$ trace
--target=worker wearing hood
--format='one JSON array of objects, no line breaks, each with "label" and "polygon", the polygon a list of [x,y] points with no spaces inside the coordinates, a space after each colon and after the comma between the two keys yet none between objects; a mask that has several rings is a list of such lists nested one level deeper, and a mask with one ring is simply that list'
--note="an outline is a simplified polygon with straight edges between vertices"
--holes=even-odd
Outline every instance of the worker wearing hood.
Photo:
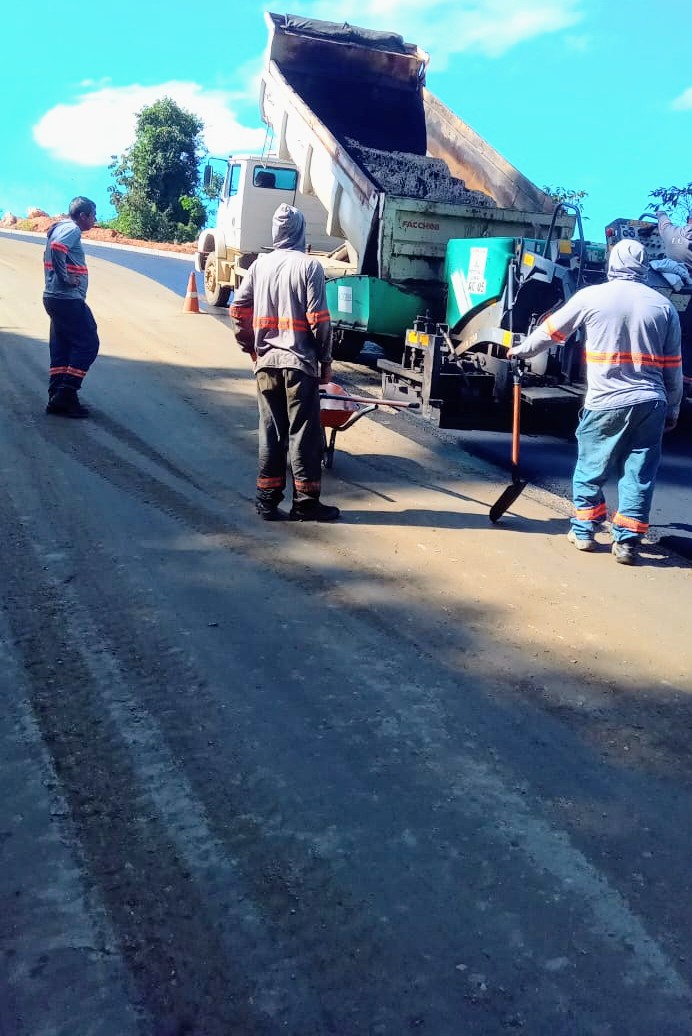
[{"label": "worker wearing hood", "polygon": [[306,241],[304,216],[298,209],[282,203],[274,213],[272,225],[273,252],[257,257],[234,296],[229,312],[238,344],[252,357],[257,383],[259,415],[259,466],[256,501],[257,513],[266,520],[275,520],[283,515],[277,508],[284,496],[288,455],[293,477],[293,503],[289,517],[303,521],[328,521],[339,517],[338,508],[321,504],[322,430],[320,420],[319,384],[331,381],[331,324],[327,305],[324,269],[316,259],[305,254]]},{"label": "worker wearing hood", "polygon": [[592,551],[597,547],[594,534],[608,515],[603,486],[612,473],[618,478],[618,508],[612,519],[613,554],[620,563],[634,564],[642,536],[646,533],[661,450],[662,432],[676,426],[683,390],[679,314],[665,296],[647,285],[648,264],[644,248],[637,240],[620,240],[610,252],[607,283],[584,287],[547,318],[521,344],[510,349],[510,357],[529,358],[569,339],[576,331],[583,331],[588,386],[577,432],[578,458],[573,478],[573,497],[575,513],[568,536],[579,550]]}]

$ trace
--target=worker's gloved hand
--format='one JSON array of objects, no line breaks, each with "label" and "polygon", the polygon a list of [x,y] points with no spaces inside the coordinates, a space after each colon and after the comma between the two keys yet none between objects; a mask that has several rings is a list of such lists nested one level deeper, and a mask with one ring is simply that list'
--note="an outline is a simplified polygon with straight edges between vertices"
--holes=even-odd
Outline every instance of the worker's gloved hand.
[{"label": "worker's gloved hand", "polygon": [[674,430],[677,425],[677,418],[666,418],[664,425],[664,432],[668,432]]}]

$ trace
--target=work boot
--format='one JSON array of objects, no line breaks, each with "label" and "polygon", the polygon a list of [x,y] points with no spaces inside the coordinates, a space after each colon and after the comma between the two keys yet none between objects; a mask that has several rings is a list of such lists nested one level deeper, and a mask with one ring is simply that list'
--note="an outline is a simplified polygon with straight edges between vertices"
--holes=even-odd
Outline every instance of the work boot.
[{"label": "work boot", "polygon": [[270,522],[284,520],[286,517],[285,513],[279,510],[278,506],[272,506],[264,504],[256,503],[256,511],[258,515],[262,520]]},{"label": "work boot", "polygon": [[49,397],[49,401],[46,407],[46,413],[71,418],[85,418],[89,416],[89,410],[80,403],[78,398],[77,389],[66,386],[59,386],[55,393]]},{"label": "work boot", "polygon": [[51,414],[62,413],[64,409],[64,402],[61,394],[59,396],[61,385],[56,385],[49,387],[48,398],[48,402],[46,406],[46,413]]},{"label": "work boot", "polygon": [[612,545],[612,553],[616,561],[621,564],[628,565],[633,565],[637,563],[639,544],[637,541],[629,540],[627,541],[614,541]]},{"label": "work boot", "polygon": [[333,521],[339,518],[340,514],[339,508],[335,506],[326,505],[318,501],[310,501],[308,502],[294,503],[289,514],[289,518],[294,521],[305,521],[326,522]]},{"label": "work boot", "polygon": [[579,536],[575,530],[571,529],[567,535],[568,541],[574,545],[579,551],[592,552],[596,549],[596,543],[594,537],[587,534],[586,536]]}]

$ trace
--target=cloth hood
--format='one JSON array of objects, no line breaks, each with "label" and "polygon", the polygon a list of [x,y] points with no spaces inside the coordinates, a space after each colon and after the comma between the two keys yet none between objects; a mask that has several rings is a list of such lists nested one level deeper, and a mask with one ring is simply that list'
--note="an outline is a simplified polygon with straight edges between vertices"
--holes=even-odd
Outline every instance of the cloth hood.
[{"label": "cloth hood", "polygon": [[303,214],[296,208],[282,203],[274,213],[272,224],[272,237],[274,248],[279,249],[291,249],[305,252],[305,220]]},{"label": "cloth hood", "polygon": [[48,240],[50,239],[58,227],[65,223],[74,221],[67,219],[60,219],[50,225],[47,230],[46,234]]},{"label": "cloth hood", "polygon": [[623,239],[615,244],[610,254],[608,266],[608,280],[623,279],[647,283],[649,265],[645,250],[640,242],[630,239]]}]

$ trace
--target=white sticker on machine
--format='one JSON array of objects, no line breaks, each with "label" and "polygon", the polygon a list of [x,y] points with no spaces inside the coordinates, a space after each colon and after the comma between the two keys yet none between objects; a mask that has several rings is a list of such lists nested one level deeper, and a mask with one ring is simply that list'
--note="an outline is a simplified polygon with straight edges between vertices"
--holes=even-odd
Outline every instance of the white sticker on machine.
[{"label": "white sticker on machine", "polygon": [[486,290],[486,282],[485,275],[488,253],[488,247],[472,247],[470,251],[470,257],[467,280],[469,291],[475,294],[484,294]]},{"label": "white sticker on machine", "polygon": [[352,313],[353,307],[353,291],[352,287],[342,286],[338,286],[337,293],[337,307],[340,312]]},{"label": "white sticker on machine", "polygon": [[467,284],[462,272],[460,270],[456,270],[452,273],[451,280],[452,287],[458,308],[462,315],[472,308],[473,304],[470,297]]}]

